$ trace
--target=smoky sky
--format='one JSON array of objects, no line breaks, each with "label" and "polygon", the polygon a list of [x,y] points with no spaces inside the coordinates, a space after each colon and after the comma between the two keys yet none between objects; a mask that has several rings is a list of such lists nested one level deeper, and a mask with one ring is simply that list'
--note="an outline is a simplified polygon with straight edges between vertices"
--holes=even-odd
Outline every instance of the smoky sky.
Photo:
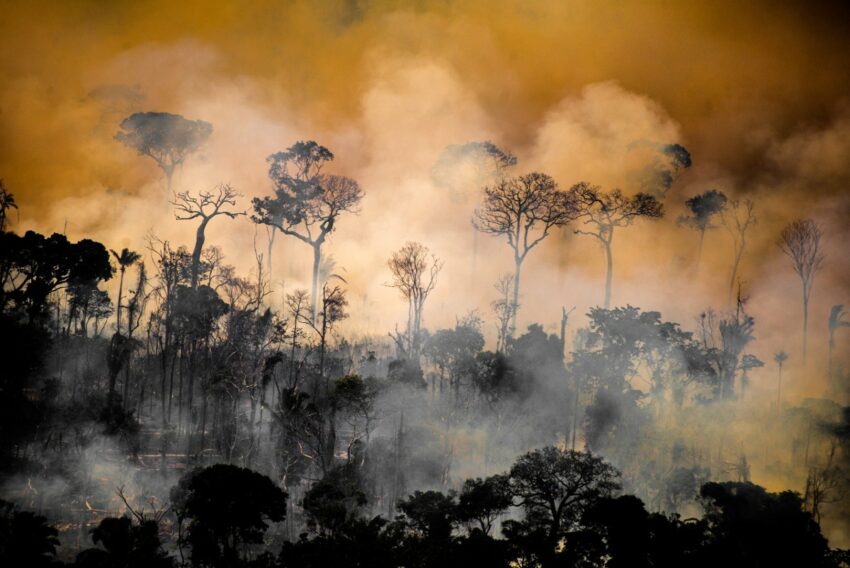
[{"label": "smoky sky", "polygon": [[[848,273],[844,258],[850,177],[850,56],[846,2],[449,2],[109,2],[3,2],[0,28],[0,174],[21,206],[16,229],[33,228],[101,239],[110,247],[141,248],[149,231],[180,244],[191,244],[193,226],[174,221],[157,167],[113,141],[120,120],[135,111],[170,111],[214,124],[211,142],[176,175],[176,189],[202,190],[224,181],[236,187],[246,208],[251,197],[270,193],[264,157],[300,139],[316,139],[336,152],[333,171],[356,178],[367,193],[359,214],[342,218],[327,250],[351,282],[353,321],[368,333],[383,333],[405,317],[404,306],[387,286],[386,257],[407,240],[420,240],[447,263],[426,313],[426,325],[447,325],[467,309],[487,310],[495,277],[511,268],[506,244],[482,235],[474,238],[469,219],[480,194],[472,187],[459,197],[447,195],[430,179],[429,171],[445,145],[489,139],[519,156],[518,171],[545,170],[565,188],[581,180],[627,190],[639,157],[629,151],[637,143],[681,143],[691,151],[694,163],[666,197],[666,219],[639,223],[617,236],[614,303],[633,303],[689,325],[707,304],[724,308],[731,243],[722,228],[709,231],[699,279],[689,271],[697,237],[675,223],[686,198],[712,188],[756,200],[759,219],[742,266],[743,281],[760,325],[766,358],[788,338],[784,330],[797,323],[796,303],[798,282],[774,242],[780,227],[796,216],[812,216],[825,226],[829,262],[814,288],[814,316],[847,299]],[[602,252],[592,243],[567,231],[552,236],[527,262],[522,320],[556,323],[561,304],[583,311],[600,300]],[[241,271],[252,269],[251,249],[266,234],[245,220],[214,222],[207,235]],[[277,298],[308,281],[308,250],[282,238],[275,257]],[[472,246],[484,261],[471,265]]]}]

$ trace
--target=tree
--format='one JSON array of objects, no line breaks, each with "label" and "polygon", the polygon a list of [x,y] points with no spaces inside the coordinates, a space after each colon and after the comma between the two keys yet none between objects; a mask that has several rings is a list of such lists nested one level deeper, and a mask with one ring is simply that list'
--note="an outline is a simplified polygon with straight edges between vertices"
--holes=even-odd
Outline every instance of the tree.
[{"label": "tree", "polygon": [[97,527],[91,530],[92,540],[96,545],[101,544],[103,549],[93,548],[82,551],[77,556],[74,568],[173,568],[174,560],[163,551],[159,535],[159,524],[154,520],[140,518],[137,524],[127,517],[107,517],[101,521]]},{"label": "tree", "polygon": [[126,269],[136,263],[141,257],[139,254],[124,247],[119,255],[115,250],[109,250],[118,263],[120,272],[118,298],[116,304],[117,316],[116,329],[116,333],[120,334],[121,330],[121,317],[123,290],[123,283]]},{"label": "tree", "polygon": [[836,331],[841,328],[850,328],[850,321],[844,320],[843,318],[845,314],[843,305],[834,305],[831,309],[828,324],[829,333],[828,346],[828,377],[834,397],[836,386],[836,382],[834,374],[833,361],[833,355],[835,347],[835,341],[834,336]]},{"label": "tree", "polygon": [[4,311],[11,305],[26,312],[31,322],[38,320],[45,315],[48,295],[71,282],[85,282],[93,284],[112,278],[113,269],[109,262],[109,254],[102,244],[85,238],[76,243],[69,242],[66,236],[56,233],[48,237],[32,231],[28,231],[22,237],[10,232],[0,233],[0,299],[0,311]]},{"label": "tree", "polygon": [[288,149],[268,156],[269,176],[273,183],[275,196],[253,199],[254,214],[251,219],[256,223],[270,226],[309,245],[313,250],[312,286],[311,291],[311,319],[315,324],[317,311],[319,276],[322,245],[335,228],[337,220],[343,212],[355,212],[364,192],[355,180],[347,177],[320,173],[325,162],[333,160],[334,156],[329,150],[313,141],[299,141]]},{"label": "tree", "polygon": [[618,188],[606,194],[598,187],[581,181],[570,189],[571,200],[575,205],[575,218],[582,221],[585,226],[590,226],[591,230],[575,230],[576,234],[589,235],[598,240],[603,247],[606,260],[606,272],[604,309],[610,308],[613,268],[612,243],[615,229],[632,225],[638,217],[644,217],[653,219],[660,218],[663,214],[663,206],[654,196],[644,193],[639,193],[632,197],[626,197]]},{"label": "tree", "polygon": [[208,225],[215,217],[223,215],[233,219],[246,213],[223,209],[227,207],[235,207],[238,195],[229,184],[219,184],[216,188],[216,193],[201,191],[197,197],[187,192],[179,192],[172,203],[176,210],[175,218],[180,221],[201,219],[196,231],[196,238],[192,255],[191,278],[190,283],[192,290],[197,288],[202,249],[205,242],[205,231]]},{"label": "tree", "polygon": [[390,286],[398,289],[402,297],[408,301],[408,321],[404,349],[410,357],[418,357],[421,344],[421,329],[425,302],[436,285],[437,277],[443,266],[442,262],[434,255],[429,256],[430,250],[419,242],[407,242],[403,247],[394,253],[388,261],[388,266],[392,274],[393,279]]},{"label": "tree", "polygon": [[658,199],[663,199],[683,170],[690,168],[692,164],[690,152],[683,146],[679,144],[659,144],[647,141],[634,143],[633,147],[649,147],[652,153],[650,161],[640,174],[638,179],[640,191],[652,195]]},{"label": "tree", "polygon": [[52,561],[59,543],[57,530],[47,524],[47,518],[28,511],[21,511],[11,503],[0,500],[0,563],[4,566],[25,566],[33,568],[39,568],[58,565]]},{"label": "tree", "polygon": [[0,178],[0,232],[5,231],[8,217],[8,211],[12,209],[18,209],[13,194],[8,191],[2,178]]},{"label": "tree", "polygon": [[503,179],[484,187],[484,199],[480,208],[476,209],[472,222],[476,229],[486,234],[505,238],[514,253],[514,270],[512,326],[515,330],[519,301],[520,279],[522,265],[530,251],[546,238],[554,228],[564,226],[574,218],[574,204],[567,193],[559,189],[555,181],[548,175],[536,172],[512,178]]},{"label": "tree", "polygon": [[704,484],[700,491],[706,511],[705,517],[708,522],[710,538],[703,553],[709,565],[746,566],[806,566],[819,567],[836,566],[829,559],[830,553],[827,543],[812,515],[804,510],[800,496],[792,492],[770,493],[760,486],[743,482],[712,483]]},{"label": "tree", "polygon": [[466,523],[477,523],[483,534],[489,534],[495,520],[507,510],[513,503],[508,475],[495,475],[484,479],[478,478],[466,480],[458,497],[457,516],[460,521]]},{"label": "tree", "polygon": [[795,271],[801,280],[802,288],[803,322],[803,336],[802,359],[805,366],[807,355],[808,311],[811,290],[816,273],[823,267],[825,256],[821,249],[822,230],[816,222],[810,219],[801,220],[797,219],[784,227],[780,235],[778,244],[781,249],[789,258]]},{"label": "tree", "polygon": [[754,211],[754,202],[748,199],[742,200],[733,200],[721,212],[722,223],[731,236],[733,244],[733,260],[729,285],[729,297],[732,298],[737,280],[741,260],[745,251],[747,234],[750,228],[758,221]]},{"label": "tree", "polygon": [[455,514],[456,505],[454,493],[444,494],[437,491],[417,491],[416,491],[406,499],[399,501],[398,507],[408,520],[410,526],[426,539],[433,541],[444,542],[448,540],[457,521]]},{"label": "tree", "polygon": [[515,462],[509,473],[511,491],[525,511],[526,523],[542,530],[548,547],[547,553],[551,555],[564,535],[576,526],[585,511],[602,498],[613,496],[620,488],[618,481],[619,472],[600,458],[589,453],[566,450],[553,446],[549,446],[526,453]]},{"label": "tree", "polygon": [[783,350],[781,350],[774,354],[774,360],[778,366],[778,375],[777,398],[777,408],[781,408],[781,395],[782,373],[783,366],[785,362],[789,357],[789,354]]},{"label": "tree", "polygon": [[696,230],[699,234],[699,244],[696,264],[698,269],[702,253],[705,234],[707,230],[714,229],[718,227],[712,223],[712,219],[726,208],[727,198],[723,192],[713,189],[690,198],[685,203],[691,215],[680,217],[679,222],[683,225]]},{"label": "tree", "polygon": [[165,174],[168,194],[172,192],[172,179],[175,169],[182,165],[189,156],[199,150],[212,134],[212,124],[201,120],[189,120],[180,115],[161,112],[139,112],[125,118],[120,125],[121,130],[115,135],[115,139],[142,155],[152,158]]},{"label": "tree", "polygon": [[511,299],[512,295],[513,277],[509,274],[503,274],[497,280],[494,286],[499,295],[491,304],[497,320],[497,338],[496,353],[504,353],[507,348],[508,339],[513,336],[514,330],[511,323],[514,319],[515,312],[519,308]]},{"label": "tree", "polygon": [[171,491],[171,500],[176,514],[181,524],[188,521],[188,532],[185,538],[192,550],[192,567],[237,567],[248,555],[248,545],[261,544],[269,522],[280,522],[285,518],[287,494],[267,477],[251,470],[225,464],[218,464],[207,468],[187,473]]}]

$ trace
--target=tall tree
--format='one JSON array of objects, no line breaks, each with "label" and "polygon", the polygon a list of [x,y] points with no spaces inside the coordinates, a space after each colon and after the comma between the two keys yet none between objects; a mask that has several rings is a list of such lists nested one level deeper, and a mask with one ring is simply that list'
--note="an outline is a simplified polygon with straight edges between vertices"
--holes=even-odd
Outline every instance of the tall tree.
[{"label": "tall tree", "polygon": [[172,189],[172,180],[175,169],[182,166],[188,157],[199,150],[212,134],[212,124],[201,120],[189,120],[180,115],[161,112],[138,112],[124,119],[119,126],[121,130],[115,135],[115,139],[138,152],[153,159],[165,174],[167,189],[170,195]]},{"label": "tall tree", "polygon": [[198,277],[202,251],[205,241],[205,231],[208,225],[215,217],[223,215],[233,219],[246,213],[244,212],[228,210],[224,208],[236,206],[236,198],[240,195],[228,184],[219,184],[216,188],[216,193],[203,191],[196,196],[186,192],[179,192],[172,203],[176,209],[175,218],[181,221],[199,219],[200,222],[196,230],[196,238],[192,255],[191,276],[190,284],[192,289],[196,289],[198,285]]},{"label": "tall tree", "polygon": [[516,329],[516,320],[518,309],[521,271],[522,265],[530,251],[546,238],[554,228],[564,226],[574,218],[574,205],[568,193],[559,189],[556,183],[549,175],[535,172],[499,181],[484,188],[484,200],[473,216],[473,225],[481,232],[506,239],[514,254],[514,272],[512,328]]},{"label": "tall tree", "polygon": [[13,194],[9,192],[5,186],[3,179],[0,179],[0,232],[5,231],[6,227],[9,210],[18,208],[14,198]]},{"label": "tall tree", "polygon": [[733,242],[733,260],[728,291],[730,300],[734,292],[741,260],[745,251],[747,234],[749,230],[756,222],[757,218],[754,212],[754,202],[748,199],[742,200],[733,200],[721,212],[722,223],[729,233]]},{"label": "tall tree", "polygon": [[811,219],[800,220],[798,219],[785,226],[780,235],[778,244],[781,249],[789,258],[795,271],[801,280],[802,290],[803,324],[803,336],[802,359],[805,366],[807,355],[808,311],[811,290],[816,273],[823,267],[825,257],[821,247],[821,242],[823,234],[819,225]]},{"label": "tall tree", "polygon": [[843,305],[835,305],[831,308],[828,325],[829,332],[828,347],[828,378],[830,382],[830,387],[835,395],[836,383],[834,373],[833,357],[835,346],[835,340],[834,336],[836,331],[840,328],[850,328],[850,321],[844,320],[845,311]]},{"label": "tall tree", "polygon": [[606,271],[604,309],[610,308],[613,271],[612,243],[615,229],[632,225],[639,217],[660,218],[663,214],[663,206],[654,196],[641,192],[631,197],[625,196],[618,188],[605,194],[599,187],[582,182],[571,187],[570,194],[576,209],[576,219],[582,221],[584,226],[589,226],[590,230],[576,229],[576,234],[589,235],[598,240],[603,247],[606,260]]},{"label": "tall tree", "polygon": [[116,304],[117,316],[116,329],[116,333],[120,335],[121,329],[121,317],[123,290],[123,283],[126,269],[134,264],[141,258],[139,254],[124,247],[120,254],[114,250],[109,249],[118,264],[120,273],[119,282],[119,287],[118,296]]},{"label": "tall tree", "polygon": [[774,354],[774,360],[777,364],[778,368],[778,375],[777,398],[777,408],[781,410],[781,396],[782,374],[783,366],[785,362],[789,358],[789,354],[783,350],[781,350]]},{"label": "tall tree", "polygon": [[315,324],[317,313],[318,289],[322,246],[329,234],[333,232],[338,218],[343,212],[354,212],[363,195],[363,191],[355,180],[347,177],[320,173],[324,163],[333,160],[334,156],[329,150],[313,141],[299,141],[286,150],[269,156],[269,176],[273,183],[275,196],[253,199],[254,214],[252,218],[256,223],[270,226],[309,245],[313,251],[313,261],[311,299],[311,320]]},{"label": "tall tree", "polygon": [[427,247],[417,242],[408,242],[400,249],[394,253],[388,261],[388,266],[392,274],[393,279],[390,286],[398,289],[403,298],[408,301],[408,319],[405,350],[410,357],[416,358],[420,353],[422,317],[426,300],[436,285],[437,277],[444,264],[435,255],[431,254]]},{"label": "tall tree", "polygon": [[700,263],[706,230],[718,228],[711,220],[724,209],[727,202],[727,198],[723,192],[712,189],[690,198],[685,203],[691,215],[684,215],[680,217],[679,222],[684,225],[695,230],[699,233],[699,244],[696,264],[698,269]]}]

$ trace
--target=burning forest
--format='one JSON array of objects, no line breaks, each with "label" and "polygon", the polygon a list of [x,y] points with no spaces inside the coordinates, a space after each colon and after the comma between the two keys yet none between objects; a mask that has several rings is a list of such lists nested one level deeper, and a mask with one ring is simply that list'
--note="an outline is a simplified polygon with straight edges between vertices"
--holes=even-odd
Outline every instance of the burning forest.
[{"label": "burning forest", "polygon": [[6,4],[0,24],[0,411],[0,565],[92,568],[549,567],[850,566],[850,276],[850,128],[848,12],[843,3],[421,2],[94,3]]}]

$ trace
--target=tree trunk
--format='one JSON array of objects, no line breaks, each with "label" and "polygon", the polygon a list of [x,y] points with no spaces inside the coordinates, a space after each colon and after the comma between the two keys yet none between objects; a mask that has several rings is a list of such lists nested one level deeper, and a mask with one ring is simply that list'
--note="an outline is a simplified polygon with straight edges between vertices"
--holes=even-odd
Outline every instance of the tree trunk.
[{"label": "tree trunk", "polygon": [[519,291],[521,272],[522,259],[518,257],[515,260],[515,272],[513,290],[513,310],[511,324],[512,329],[514,333],[517,328],[517,318],[519,303],[518,304],[519,296]]},{"label": "tree trunk", "polygon": [[699,274],[699,269],[701,261],[701,257],[703,249],[705,232],[704,227],[700,232],[700,236],[698,248],[698,252],[696,261],[696,265],[695,269],[697,274]]},{"label": "tree trunk", "polygon": [[313,258],[312,281],[311,304],[311,321],[315,326],[317,319],[317,298],[318,290],[319,270],[321,258],[321,244],[313,244]]},{"label": "tree trunk", "polygon": [[731,301],[734,293],[735,283],[736,282],[739,265],[743,252],[743,248],[738,249],[736,248],[734,261],[733,263],[729,286],[729,297]]},{"label": "tree trunk", "polygon": [[196,231],[196,240],[192,255],[191,278],[191,287],[193,290],[197,289],[201,256],[203,246],[205,242],[205,229],[209,220],[206,217],[199,225]]},{"label": "tree trunk", "polygon": [[803,366],[806,367],[807,357],[807,344],[808,322],[808,308],[809,298],[804,285],[803,300],[803,334],[802,357]]},{"label": "tree trunk", "polygon": [[116,332],[120,335],[121,327],[121,306],[123,291],[123,282],[126,268],[122,265],[120,269],[119,287],[116,310],[117,308],[117,315]]},{"label": "tree trunk", "polygon": [[611,245],[613,233],[606,242],[605,240],[604,246],[606,257],[606,273],[605,290],[604,307],[607,311],[610,307],[612,289],[613,263]]}]

